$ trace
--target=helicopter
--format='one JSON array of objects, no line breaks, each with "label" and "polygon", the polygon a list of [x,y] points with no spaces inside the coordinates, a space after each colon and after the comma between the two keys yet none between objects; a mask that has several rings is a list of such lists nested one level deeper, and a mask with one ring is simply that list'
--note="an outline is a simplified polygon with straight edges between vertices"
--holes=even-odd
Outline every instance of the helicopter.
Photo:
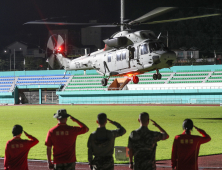
[{"label": "helicopter", "polygon": [[172,67],[174,62],[177,58],[175,53],[166,46],[160,39],[161,33],[157,37],[154,32],[150,30],[142,30],[136,31],[130,28],[134,26],[145,24],[153,24],[179,21],[220,15],[220,13],[197,16],[167,20],[147,22],[146,21],[175,9],[177,7],[159,7],[132,21],[126,20],[122,23],[105,24],[103,23],[77,23],[55,22],[46,21],[44,20],[28,22],[24,24],[37,24],[70,25],[81,25],[93,27],[117,27],[123,25],[125,29],[115,33],[107,39],[103,40],[105,44],[104,49],[88,54],[85,50],[85,55],[75,59],[70,59],[65,57],[64,48],[64,41],[61,35],[53,34],[49,39],[47,43],[48,64],[53,68],[54,59],[56,58],[61,66],[66,70],[90,70],[95,69],[98,73],[104,77],[101,81],[102,86],[107,86],[108,79],[112,76],[126,76],[132,79],[133,83],[136,84],[140,81],[137,75],[152,71],[157,71],[153,76],[153,80],[160,80],[162,76],[159,71],[160,69]]}]

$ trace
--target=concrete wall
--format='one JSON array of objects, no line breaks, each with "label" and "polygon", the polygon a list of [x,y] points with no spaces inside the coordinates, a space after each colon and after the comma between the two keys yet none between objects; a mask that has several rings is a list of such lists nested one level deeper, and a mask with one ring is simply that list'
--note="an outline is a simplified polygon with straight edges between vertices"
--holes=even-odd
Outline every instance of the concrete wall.
[{"label": "concrete wall", "polygon": [[72,104],[70,103],[77,104],[138,104],[157,103],[161,103],[170,104],[174,103],[183,104],[191,104],[189,103],[197,104],[201,104],[205,103],[212,104],[217,104],[222,103],[222,89],[190,89],[184,90],[142,90],[138,91],[134,90],[130,91],[131,90],[117,91],[76,91],[72,93],[64,91],[62,92],[57,92],[57,95],[59,95],[59,104]]},{"label": "concrete wall", "polygon": [[0,104],[14,104],[14,91],[13,93],[11,92],[7,92],[5,93],[0,93]]}]

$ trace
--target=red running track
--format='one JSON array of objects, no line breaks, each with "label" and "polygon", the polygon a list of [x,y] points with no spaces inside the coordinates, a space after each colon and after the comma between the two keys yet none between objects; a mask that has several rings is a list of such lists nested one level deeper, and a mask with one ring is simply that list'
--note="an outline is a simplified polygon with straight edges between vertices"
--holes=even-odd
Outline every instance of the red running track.
[{"label": "red running track", "polygon": [[[199,157],[199,169],[202,170],[222,170],[222,154],[218,155],[205,156]],[[46,161],[34,160],[29,160],[28,162],[29,170],[48,170]],[[157,170],[172,170],[170,166],[170,160],[166,160],[162,161],[158,161],[156,162],[157,168]],[[77,163],[76,166],[76,170],[89,170],[89,168],[87,164],[85,163]],[[128,165],[115,165],[115,170],[129,170]],[[1,158],[0,161],[0,169],[4,169],[4,158]]]}]

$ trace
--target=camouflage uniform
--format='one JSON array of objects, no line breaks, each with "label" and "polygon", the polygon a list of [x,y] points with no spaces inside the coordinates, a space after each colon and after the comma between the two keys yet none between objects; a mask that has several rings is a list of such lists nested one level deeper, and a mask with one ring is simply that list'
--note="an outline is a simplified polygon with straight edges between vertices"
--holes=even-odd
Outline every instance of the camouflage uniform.
[{"label": "camouflage uniform", "polygon": [[54,170],[75,170],[75,161],[74,163],[70,163],[58,164],[54,164]]},{"label": "camouflage uniform", "polygon": [[[98,127],[96,131],[90,134],[88,141],[88,160],[91,165],[93,165],[93,169],[96,170],[114,170],[114,162],[113,158],[114,146],[115,138],[123,135],[126,131],[119,123],[115,122],[113,122],[113,126],[114,125],[119,129],[113,130],[108,130],[104,127],[99,128]],[[94,160],[93,158],[94,155]]]},{"label": "camouflage uniform", "polygon": [[133,150],[134,162],[134,170],[156,170],[155,158],[155,154],[156,150],[157,142],[158,141],[163,139],[163,134],[159,132],[150,131],[146,126],[143,126],[138,129],[131,132],[130,137],[129,135],[128,148],[129,148]]},{"label": "camouflage uniform", "polygon": [[104,157],[94,157],[94,159],[92,161],[93,169],[96,170],[114,170],[114,163],[113,156],[106,156]]}]

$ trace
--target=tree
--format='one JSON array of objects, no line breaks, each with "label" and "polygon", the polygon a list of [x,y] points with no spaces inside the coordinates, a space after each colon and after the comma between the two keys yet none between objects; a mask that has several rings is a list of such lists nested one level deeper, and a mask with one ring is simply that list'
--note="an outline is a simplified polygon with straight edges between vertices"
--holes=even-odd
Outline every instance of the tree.
[{"label": "tree", "polygon": [[4,71],[4,68],[6,64],[5,65],[6,62],[4,60],[0,59],[0,70]]},{"label": "tree", "polygon": [[207,65],[209,63],[207,59],[209,57],[207,56],[202,56],[202,63],[203,65]]}]

